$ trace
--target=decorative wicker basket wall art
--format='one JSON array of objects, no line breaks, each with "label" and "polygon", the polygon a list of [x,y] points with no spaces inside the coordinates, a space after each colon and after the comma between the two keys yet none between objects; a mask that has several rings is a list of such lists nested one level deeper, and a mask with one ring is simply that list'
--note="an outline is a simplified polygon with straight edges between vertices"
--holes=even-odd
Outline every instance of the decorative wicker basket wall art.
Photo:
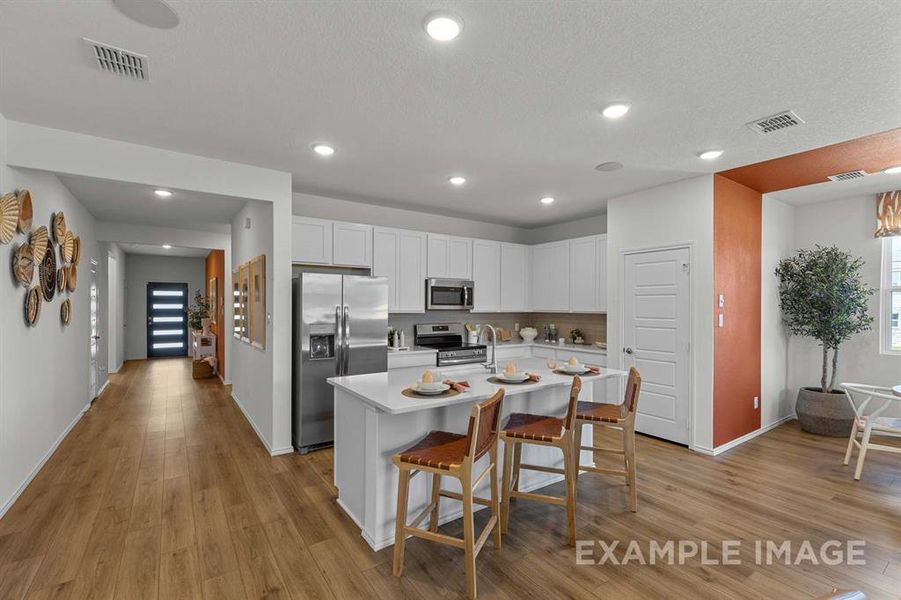
[{"label": "decorative wicker basket wall art", "polygon": [[74,250],[72,259],[72,263],[77,265],[80,260],[80,252],[81,248],[80,241],[80,237],[76,236],[74,239]]},{"label": "decorative wicker basket wall art", "polygon": [[31,195],[29,190],[25,189],[26,190],[20,190],[17,196],[18,206],[19,204],[18,230],[22,233],[27,233],[32,228],[33,215],[33,211]]},{"label": "decorative wicker basket wall art", "polygon": [[57,292],[61,294],[66,288],[66,281],[67,269],[64,265],[57,270]]},{"label": "decorative wicker basket wall art", "polygon": [[46,226],[41,226],[31,232],[29,239],[34,252],[34,260],[38,263],[42,262],[44,258],[44,254],[48,251],[50,243],[48,230]]},{"label": "decorative wicker basket wall art", "polygon": [[15,279],[22,285],[27,287],[31,285],[34,273],[35,263],[32,246],[25,243],[21,243],[14,252],[12,258],[12,269]]},{"label": "decorative wicker basket wall art", "polygon": [[52,300],[56,292],[56,280],[57,266],[54,252],[46,252],[43,260],[40,264],[39,272],[41,288],[44,299],[49,302]]},{"label": "decorative wicker basket wall art", "polygon": [[63,240],[60,245],[62,258],[64,263],[71,263],[74,255],[75,241],[75,237],[71,230],[68,230],[64,235]]},{"label": "decorative wicker basket wall art", "polygon": [[18,221],[19,205],[16,193],[10,193],[0,197],[0,242],[7,244],[12,240],[16,233],[18,228]]},{"label": "decorative wicker basket wall art", "polygon": [[41,292],[39,287],[35,286],[30,289],[25,296],[24,309],[24,315],[26,323],[30,326],[34,326],[37,322],[39,318],[41,310]]},{"label": "decorative wicker basket wall art", "polygon": [[58,244],[62,244],[64,240],[67,229],[65,216],[63,212],[59,212],[54,214],[52,221],[54,238]]},{"label": "decorative wicker basket wall art", "polygon": [[74,292],[76,288],[77,282],[77,269],[76,265],[72,264],[67,267],[66,280],[66,285],[69,292]]},{"label": "decorative wicker basket wall art", "polygon": [[67,326],[70,324],[71,314],[71,303],[70,299],[66,299],[61,303],[60,312],[60,318],[63,325]]}]

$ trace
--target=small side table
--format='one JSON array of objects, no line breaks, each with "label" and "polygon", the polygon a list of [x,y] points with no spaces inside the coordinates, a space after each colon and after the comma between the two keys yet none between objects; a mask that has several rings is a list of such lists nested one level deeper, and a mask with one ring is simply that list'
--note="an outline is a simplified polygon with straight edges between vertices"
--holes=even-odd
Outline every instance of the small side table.
[{"label": "small side table", "polygon": [[191,345],[192,358],[196,361],[201,360],[207,357],[213,357],[212,363],[215,371],[216,365],[215,357],[216,353],[216,334],[205,335],[199,331],[191,331],[191,336],[192,340]]}]

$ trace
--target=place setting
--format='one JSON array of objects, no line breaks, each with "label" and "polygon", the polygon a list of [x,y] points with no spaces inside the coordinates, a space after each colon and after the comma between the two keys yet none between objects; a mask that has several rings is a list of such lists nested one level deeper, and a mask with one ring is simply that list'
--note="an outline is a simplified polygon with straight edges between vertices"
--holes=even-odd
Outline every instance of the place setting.
[{"label": "place setting", "polygon": [[457,381],[450,379],[442,379],[441,373],[428,369],[423,372],[420,378],[409,387],[401,391],[402,395],[413,398],[420,397],[452,397],[469,390],[470,386],[469,381]]},{"label": "place setting", "polygon": [[529,373],[518,369],[515,362],[511,361],[506,364],[503,371],[488,378],[488,382],[496,384],[507,385],[526,385],[536,383],[540,381],[540,375],[536,373]]},{"label": "place setting", "polygon": [[557,363],[557,361],[552,359],[548,359],[547,364],[548,368],[555,373],[562,375],[588,377],[600,375],[600,367],[581,363],[574,357],[570,357],[566,362],[561,365]]}]

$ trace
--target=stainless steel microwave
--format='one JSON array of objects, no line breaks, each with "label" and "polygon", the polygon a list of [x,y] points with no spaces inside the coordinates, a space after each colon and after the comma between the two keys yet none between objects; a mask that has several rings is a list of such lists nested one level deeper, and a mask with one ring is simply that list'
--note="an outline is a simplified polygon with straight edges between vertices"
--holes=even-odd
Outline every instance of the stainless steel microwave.
[{"label": "stainless steel microwave", "polygon": [[473,281],[458,279],[441,279],[433,278],[426,280],[426,308],[430,310],[471,310],[473,306],[474,286]]}]

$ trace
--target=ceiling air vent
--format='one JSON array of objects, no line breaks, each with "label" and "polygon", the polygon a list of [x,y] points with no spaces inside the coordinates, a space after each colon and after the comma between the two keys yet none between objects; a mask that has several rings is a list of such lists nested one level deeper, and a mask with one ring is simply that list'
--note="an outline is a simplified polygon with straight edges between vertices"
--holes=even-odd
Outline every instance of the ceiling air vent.
[{"label": "ceiling air vent", "polygon": [[768,134],[773,132],[803,124],[805,122],[792,111],[785,111],[780,113],[765,117],[746,124],[746,126],[760,134]]},{"label": "ceiling air vent", "polygon": [[861,170],[856,170],[837,174],[828,176],[827,175],[827,179],[834,181],[845,181],[862,178],[868,175],[867,171]]},{"label": "ceiling air vent", "polygon": [[91,49],[92,57],[101,70],[123,77],[145,81],[149,79],[149,64],[147,56],[139,54],[86,38],[82,38]]}]

